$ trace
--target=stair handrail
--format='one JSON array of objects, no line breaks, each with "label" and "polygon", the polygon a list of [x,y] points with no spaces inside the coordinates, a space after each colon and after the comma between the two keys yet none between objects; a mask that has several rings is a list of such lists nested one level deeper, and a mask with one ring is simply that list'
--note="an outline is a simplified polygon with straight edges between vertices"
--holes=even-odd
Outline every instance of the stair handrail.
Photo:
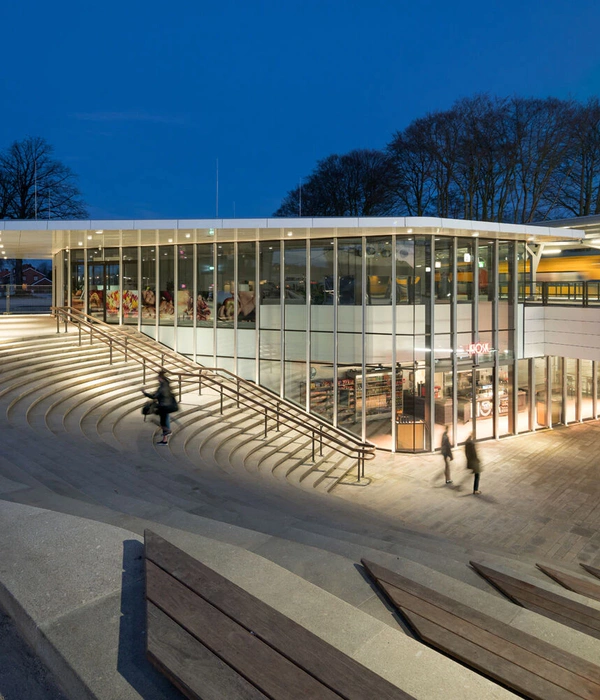
[{"label": "stair handrail", "polygon": [[[267,433],[269,410],[278,430],[283,425],[302,434],[309,430],[312,435],[312,455],[315,462],[315,448],[317,440],[321,456],[324,443],[340,454],[357,459],[358,467],[358,481],[365,475],[364,462],[375,458],[376,445],[361,440],[347,431],[333,426],[322,418],[306,412],[295,404],[277,396],[266,388],[244,379],[223,368],[208,368],[195,363],[167,347],[158,349],[156,345],[158,341],[144,337],[136,331],[136,335],[132,335],[120,325],[109,324],[78,309],[68,306],[50,308],[57,321],[57,333],[62,321],[65,325],[65,331],[69,322],[75,324],[79,331],[79,343],[81,346],[82,328],[90,332],[90,343],[95,335],[109,346],[111,364],[114,344],[124,355],[126,362],[129,356],[143,365],[143,381],[146,382],[146,366],[156,372],[164,369],[166,357],[179,371],[169,370],[169,374],[177,377],[180,400],[183,385],[197,382],[201,393],[203,384],[218,391],[221,397],[220,408],[222,414],[224,394],[238,403],[265,415],[265,438]],[[152,361],[158,357],[160,362]]]}]

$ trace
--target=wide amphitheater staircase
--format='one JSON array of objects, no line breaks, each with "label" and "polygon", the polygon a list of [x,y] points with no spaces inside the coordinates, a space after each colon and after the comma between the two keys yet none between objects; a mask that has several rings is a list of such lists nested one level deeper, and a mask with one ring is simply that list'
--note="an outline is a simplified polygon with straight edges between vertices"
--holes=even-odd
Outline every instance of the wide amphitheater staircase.
[{"label": "wide amphitheater staircase", "polygon": [[[340,483],[368,489],[368,476],[358,481],[356,459],[323,442],[322,457],[309,436],[268,416],[266,438],[264,415],[234,396],[223,395],[215,385],[182,384],[181,406],[168,447],[156,445],[159,426],[141,416],[142,388],[155,386],[154,363],[143,364],[135,354],[136,338],[173,375],[197,372],[197,366],[132,331],[113,330],[129,336],[128,357],[102,340],[70,327],[71,332],[14,338],[0,343],[0,414],[3,420],[0,470],[0,602],[70,698],[175,698],[181,695],[145,662],[143,650],[143,618],[140,606],[140,539],[146,527],[154,530],[416,697],[425,699],[514,698],[513,693],[418,642],[369,581],[360,564],[361,558],[375,561],[460,602],[592,662],[600,660],[600,641],[509,602],[469,567],[470,559],[485,563],[553,591],[557,586],[535,568],[536,559],[476,548],[408,528],[373,511],[335,498],[335,489]],[[581,602],[582,596],[563,590],[561,594]],[[586,604],[600,609],[600,602],[586,600]],[[568,566],[545,561],[567,571]]]}]

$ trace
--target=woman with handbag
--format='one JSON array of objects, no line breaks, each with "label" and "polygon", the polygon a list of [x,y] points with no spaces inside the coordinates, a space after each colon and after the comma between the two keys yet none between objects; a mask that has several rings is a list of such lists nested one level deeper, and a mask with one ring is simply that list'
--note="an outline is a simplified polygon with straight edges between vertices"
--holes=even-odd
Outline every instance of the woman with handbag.
[{"label": "woman with handbag", "polygon": [[157,410],[160,420],[160,425],[162,429],[162,439],[156,443],[164,445],[168,443],[168,437],[171,433],[170,426],[170,414],[178,409],[178,404],[171,390],[169,380],[167,379],[165,370],[161,370],[158,374],[158,380],[159,384],[156,392],[152,394],[143,391],[144,395],[157,401]]}]

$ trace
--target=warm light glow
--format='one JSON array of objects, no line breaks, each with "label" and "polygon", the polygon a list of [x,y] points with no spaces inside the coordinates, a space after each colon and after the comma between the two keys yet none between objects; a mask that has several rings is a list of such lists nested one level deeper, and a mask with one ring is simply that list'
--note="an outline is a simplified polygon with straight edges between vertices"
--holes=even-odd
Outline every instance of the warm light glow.
[{"label": "warm light glow", "polygon": [[560,248],[548,248],[550,249],[545,249],[542,251],[542,255],[550,255],[559,254],[562,252]]},{"label": "warm light glow", "polygon": [[96,234],[103,234],[103,230],[96,230]]},{"label": "warm light glow", "polygon": [[413,231],[413,229],[412,228],[408,228],[407,231],[407,233],[411,234]]}]

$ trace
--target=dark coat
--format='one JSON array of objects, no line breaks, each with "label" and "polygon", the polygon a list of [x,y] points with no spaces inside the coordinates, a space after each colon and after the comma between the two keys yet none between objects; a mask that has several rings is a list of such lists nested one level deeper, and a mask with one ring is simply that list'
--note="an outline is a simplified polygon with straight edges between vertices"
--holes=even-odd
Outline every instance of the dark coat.
[{"label": "dark coat", "polygon": [[477,454],[476,447],[474,441],[470,438],[468,438],[465,444],[465,453],[467,461],[467,466],[466,468],[471,470],[475,473],[481,473],[482,469],[480,461]]},{"label": "dark coat", "polygon": [[169,384],[167,381],[160,381],[157,391],[153,393],[143,392],[146,396],[157,401],[159,409],[163,409],[171,407],[174,401],[174,397]]},{"label": "dark coat", "polygon": [[447,433],[445,432],[442,437],[441,448],[441,452],[442,456],[453,460],[452,450],[451,449],[451,444]]}]

